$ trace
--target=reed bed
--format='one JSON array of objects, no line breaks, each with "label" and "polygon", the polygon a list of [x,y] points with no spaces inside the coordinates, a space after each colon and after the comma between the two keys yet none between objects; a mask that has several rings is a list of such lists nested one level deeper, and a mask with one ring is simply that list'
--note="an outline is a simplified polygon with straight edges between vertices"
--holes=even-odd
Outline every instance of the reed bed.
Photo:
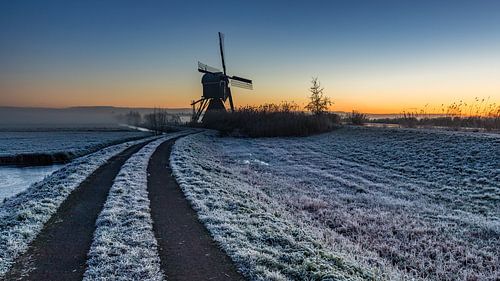
[{"label": "reed bed", "polygon": [[248,106],[240,108],[234,112],[227,112],[223,111],[217,112],[210,112],[205,116],[201,125],[206,128],[214,129],[220,132],[224,135],[252,137],[278,137],[305,136],[327,132],[339,127],[340,119],[338,115],[331,113],[316,114],[316,115],[298,111],[298,106],[292,103],[285,103],[278,104],[267,104],[259,106]]}]

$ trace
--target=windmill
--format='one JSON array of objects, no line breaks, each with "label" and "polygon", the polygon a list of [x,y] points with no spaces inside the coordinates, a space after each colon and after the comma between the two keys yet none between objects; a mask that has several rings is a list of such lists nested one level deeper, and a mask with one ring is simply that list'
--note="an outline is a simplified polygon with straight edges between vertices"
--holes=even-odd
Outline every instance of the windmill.
[{"label": "windmill", "polygon": [[228,99],[229,101],[230,110],[234,112],[234,106],[230,86],[238,87],[251,90],[253,89],[252,80],[236,76],[227,75],[224,54],[224,35],[219,31],[219,46],[221,57],[223,71],[205,64],[198,62],[198,71],[204,73],[201,80],[203,88],[203,94],[201,99],[192,102],[193,111],[192,122],[198,122],[203,113],[211,112],[216,111],[226,111],[224,104]]}]

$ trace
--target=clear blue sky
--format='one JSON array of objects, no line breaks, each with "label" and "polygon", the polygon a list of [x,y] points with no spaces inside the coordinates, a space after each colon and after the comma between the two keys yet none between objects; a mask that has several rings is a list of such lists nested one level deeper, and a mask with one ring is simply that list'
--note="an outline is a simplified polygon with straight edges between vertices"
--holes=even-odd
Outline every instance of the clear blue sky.
[{"label": "clear blue sky", "polygon": [[235,97],[239,105],[288,100],[305,101],[310,76],[318,76],[340,110],[360,109],[366,111],[389,112],[429,103],[433,104],[489,96],[495,101],[500,101],[500,1],[345,1],[39,1],[1,1],[0,9],[0,105],[58,106],[89,105],[187,107],[190,101],[200,95],[200,75],[196,70],[196,60],[220,67],[217,45],[217,31],[226,33],[227,64],[229,73],[252,78],[255,83],[255,91],[237,91]]}]

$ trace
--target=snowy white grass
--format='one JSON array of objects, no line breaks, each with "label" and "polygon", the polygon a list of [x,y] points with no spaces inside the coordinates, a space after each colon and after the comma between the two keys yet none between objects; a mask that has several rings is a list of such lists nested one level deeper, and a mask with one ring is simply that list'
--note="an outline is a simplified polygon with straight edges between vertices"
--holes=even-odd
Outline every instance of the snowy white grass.
[{"label": "snowy white grass", "polygon": [[95,150],[120,141],[130,140],[132,138],[143,137],[148,135],[148,133],[135,131],[49,131],[45,132],[41,131],[27,132],[9,132],[2,131],[0,134],[0,156],[2,157],[22,154],[45,153],[43,154],[66,153],[76,156],[80,156],[95,151]]},{"label": "snowy white grass", "polygon": [[495,280],[500,273],[500,138],[493,135],[415,130],[372,128],[346,128],[326,134],[304,138],[249,139],[219,138],[209,133],[193,135],[180,140],[175,144],[171,159],[174,175],[206,226],[215,238],[251,280],[319,280],[329,277],[344,280],[367,279],[414,280]]},{"label": "snowy white grass", "polygon": [[147,189],[147,167],[151,156],[160,144],[167,140],[183,135],[185,132],[170,134],[148,144],[126,161],[115,179],[103,209],[96,222],[96,229],[87,262],[88,266],[84,276],[84,280],[164,280],[163,274],[160,268],[160,261],[157,250],[157,242],[154,236]]},{"label": "snowy white grass", "polygon": [[0,205],[0,277],[5,274],[12,264],[16,257],[25,252],[29,244],[37,235],[49,219],[57,210],[60,205],[66,198],[77,186],[99,167],[104,164],[107,160],[135,144],[151,139],[151,138],[136,141],[132,141],[108,147],[91,154],[78,158],[71,163],[56,171],[42,181],[35,183],[26,190],[12,197],[5,199]]}]

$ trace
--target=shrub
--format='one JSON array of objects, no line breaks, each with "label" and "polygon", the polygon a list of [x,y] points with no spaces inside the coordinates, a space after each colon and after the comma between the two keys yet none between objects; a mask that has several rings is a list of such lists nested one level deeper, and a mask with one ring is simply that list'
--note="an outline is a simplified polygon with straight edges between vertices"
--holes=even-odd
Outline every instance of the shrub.
[{"label": "shrub", "polygon": [[180,124],[180,117],[177,115],[169,114],[166,109],[154,108],[154,112],[144,115],[144,122],[143,126],[151,130],[156,134],[160,134],[161,132],[176,131],[175,127]]},{"label": "shrub", "polygon": [[369,121],[367,116],[366,114],[355,111],[351,111],[353,112],[349,115],[349,120],[351,124],[356,125],[362,125]]},{"label": "shrub", "polygon": [[318,115],[313,115],[295,111],[298,107],[292,103],[283,103],[278,105],[274,104],[267,104],[256,107],[247,106],[239,109],[234,112],[227,112],[223,111],[217,112],[212,112],[204,118],[201,126],[207,128],[219,130],[224,135],[230,135],[254,137],[276,137],[299,136],[304,136],[331,131],[339,125],[339,118],[337,114],[326,113]]},{"label": "shrub", "polygon": [[410,128],[414,128],[417,127],[418,121],[419,121],[416,114],[409,112],[410,113],[404,112],[401,118],[401,122],[400,124],[404,127]]}]

